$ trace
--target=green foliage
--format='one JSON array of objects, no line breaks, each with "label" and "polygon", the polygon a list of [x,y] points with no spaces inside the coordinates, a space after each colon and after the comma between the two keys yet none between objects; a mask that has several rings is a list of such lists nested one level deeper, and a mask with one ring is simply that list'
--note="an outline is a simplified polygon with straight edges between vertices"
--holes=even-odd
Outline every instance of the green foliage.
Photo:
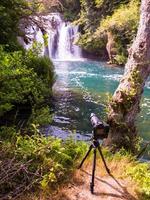
[{"label": "green foliage", "polygon": [[126,4],[130,1],[128,0],[120,0],[122,1],[115,0],[109,1],[111,0],[91,0],[93,1],[85,0],[80,0],[81,8],[79,23],[80,25],[84,26],[84,31],[86,31],[88,29],[92,31],[92,33],[96,31],[99,26],[100,21],[104,18],[109,15],[112,15],[115,9],[117,9],[119,6],[123,4]]},{"label": "green foliage", "polygon": [[119,31],[126,29],[126,32],[128,32],[128,34],[135,34],[139,20],[139,2],[135,1],[137,0],[132,0],[129,4],[125,5],[121,5],[117,10],[115,10],[113,15],[112,16],[108,16],[104,19],[101,21],[100,26],[101,31],[105,30],[109,30],[114,31],[115,29]]},{"label": "green foliage", "polygon": [[23,0],[1,0],[0,3],[0,25],[1,23],[0,30],[0,39],[1,37],[0,44],[6,45],[5,49],[10,50],[12,50],[20,48],[18,43],[17,40],[17,36],[19,32],[18,28],[18,24],[21,17],[29,15],[32,12],[27,11],[27,1]]},{"label": "green foliage", "polygon": [[127,60],[127,57],[121,52],[120,56],[119,54],[116,55],[114,59],[115,59],[116,63],[120,65],[125,64]]},{"label": "green foliage", "polygon": [[30,122],[39,126],[48,125],[46,124],[51,124],[52,120],[52,116],[50,112],[50,107],[48,105],[44,105],[44,107],[42,107],[34,108],[32,111],[32,116],[30,118]]},{"label": "green foliage", "polygon": [[33,68],[34,71],[42,81],[49,85],[49,89],[51,89],[55,79],[54,74],[53,68],[53,64],[49,58],[45,56],[40,56],[41,51],[40,46],[40,44],[34,43],[31,49],[27,52],[26,53],[26,61],[25,61],[28,68]]},{"label": "green foliage", "polygon": [[49,37],[47,33],[46,32],[43,36],[44,42],[44,46],[47,47],[48,45],[48,37]]},{"label": "green foliage", "polygon": [[9,141],[14,139],[12,138],[16,138],[16,132],[14,127],[8,127],[2,126],[4,127],[0,127],[0,140],[3,141],[1,140],[5,141]]},{"label": "green foliage", "polygon": [[[137,190],[136,191],[138,195],[140,200],[146,200],[150,199],[150,186],[149,188],[150,182],[150,166],[149,162],[145,163],[141,163],[137,161],[135,157],[129,152],[122,148],[121,150],[114,154],[113,154],[107,149],[103,149],[103,154],[105,158],[106,158],[108,163],[110,163],[110,165],[113,165],[114,162],[116,167],[116,165],[118,165],[118,169],[119,171],[121,167],[121,178],[128,178],[134,182],[137,186]],[[119,173],[118,175],[120,176]],[[117,175],[117,172],[116,173]]]},{"label": "green foliage", "polygon": [[[9,181],[11,181],[11,187],[4,183],[0,187],[0,191],[5,191],[5,195],[6,195],[15,190],[16,181],[18,185],[23,185],[23,181],[25,181],[25,176],[26,176],[25,172],[30,175],[27,182],[25,186],[29,189],[28,185],[32,185],[32,188],[36,188],[36,189],[40,188],[43,190],[55,188],[61,184],[62,182],[67,181],[77,164],[78,159],[81,157],[87,148],[86,144],[82,142],[75,142],[71,140],[62,141],[62,140],[51,137],[45,137],[41,135],[35,134],[30,137],[26,135],[24,137],[14,132],[16,136],[15,140],[8,139],[12,142],[8,142],[4,144],[0,143],[0,152],[1,150],[2,153],[0,157],[0,165],[2,165],[4,161],[5,163],[7,158],[15,160],[16,166],[20,164],[24,167],[20,173],[19,169],[17,173],[13,168],[13,176],[9,176],[10,168],[8,172]],[[24,174],[24,178],[21,178],[21,173]],[[1,149],[6,149],[3,153]],[[9,131],[6,127],[5,132]],[[28,166],[24,165],[28,163]],[[13,162],[12,160],[9,162]],[[17,191],[17,193],[21,191]],[[5,134],[8,135],[8,133]]]},{"label": "green foliage", "polygon": [[52,85],[54,81],[54,75],[52,62],[47,58],[43,57],[39,57],[35,48],[25,53],[18,51],[10,53],[5,52],[1,46],[0,48],[0,86],[1,84],[0,99],[1,104],[0,107],[0,117],[3,117],[9,110],[9,112],[13,110],[12,118],[13,122],[17,117],[17,113],[21,105],[26,107],[33,110],[34,114],[40,107],[41,110],[42,105],[45,103],[46,99],[50,99]]},{"label": "green foliage", "polygon": [[140,195],[144,198],[141,199],[145,199],[145,200],[150,198],[150,186],[149,188],[150,184],[150,167],[148,163],[136,163],[135,166],[130,167],[126,169],[126,175],[131,177],[137,184],[138,182],[139,189],[142,194]]},{"label": "green foliage", "polygon": [[78,41],[78,45],[81,46],[81,47],[89,52],[101,55],[103,55],[104,50],[105,51],[106,40],[107,39],[102,36],[101,38],[99,37],[100,38],[91,37],[91,33],[89,32],[88,32],[85,34],[80,36],[79,40]]},{"label": "green foliage", "polygon": [[63,15],[65,20],[73,21],[77,18],[78,14],[80,11],[80,4],[79,0],[61,0],[61,2],[63,6],[63,11],[62,9]]},{"label": "green foliage", "polygon": [[102,57],[102,52],[107,53],[105,52],[107,41],[107,36],[106,32],[111,31],[114,36],[115,40],[116,52],[116,56],[114,59],[115,63],[120,64],[125,64],[127,58],[128,52],[127,50],[136,34],[139,20],[139,12],[140,0],[120,0],[122,1],[114,0],[111,1],[107,0],[97,0],[91,1],[85,0],[81,0],[81,8],[80,17],[77,22],[81,27],[81,35],[79,39],[78,44],[85,49],[90,52],[97,53]]},{"label": "green foliage", "polygon": [[122,160],[127,158],[129,161],[130,162],[134,161],[135,159],[131,153],[132,152],[127,151],[123,148],[119,150],[119,151],[114,154],[108,149],[106,148],[104,148],[103,151],[104,158],[105,157],[109,160],[107,161],[111,161],[114,160],[118,162]]},{"label": "green foliage", "polygon": [[[0,46],[0,125],[9,124],[17,125],[20,127],[24,124],[27,119],[29,119],[30,124],[33,120],[34,115],[34,122],[39,124],[43,123],[49,123],[51,119],[49,112],[48,106],[51,102],[50,101],[52,93],[52,87],[54,79],[53,65],[49,58],[41,56],[41,51],[40,44],[34,43],[32,48],[27,52],[18,44],[17,37],[20,33],[19,29],[19,21],[25,17],[26,19],[38,9],[39,3],[36,4],[35,1],[17,0],[2,0],[0,3],[0,39],[1,37]],[[45,46],[47,42],[46,34],[45,37]],[[42,117],[37,117],[36,113]],[[45,104],[45,110],[43,107]],[[39,123],[37,121],[39,118]]]},{"label": "green foliage", "polygon": [[106,0],[95,0],[96,7],[99,8],[102,6],[105,1]]}]

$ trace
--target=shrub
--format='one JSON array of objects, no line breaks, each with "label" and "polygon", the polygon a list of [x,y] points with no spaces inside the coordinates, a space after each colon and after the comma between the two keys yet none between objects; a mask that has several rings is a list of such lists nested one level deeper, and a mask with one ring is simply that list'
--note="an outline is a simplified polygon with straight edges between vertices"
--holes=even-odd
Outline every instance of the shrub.
[{"label": "shrub", "polygon": [[139,192],[137,193],[141,193],[141,196],[143,196],[143,200],[145,196],[145,199],[149,199],[150,197],[150,186],[149,188],[150,184],[150,165],[149,167],[148,163],[136,163],[135,165],[126,169],[126,175],[131,177],[136,183],[138,183],[139,188]]},{"label": "shrub", "polygon": [[[0,174],[0,192],[0,198],[4,197],[9,198],[13,198],[15,199],[24,192],[30,190],[34,188],[34,191],[40,189],[44,191],[48,189],[51,190],[58,187],[62,182],[67,181],[71,174],[72,174],[73,170],[77,163],[78,159],[85,151],[87,145],[82,142],[74,142],[70,140],[64,141],[51,137],[43,137],[45,136],[35,134],[30,137],[28,136],[23,136],[14,132],[14,135],[16,135],[15,139],[6,141],[2,144],[0,142],[0,168],[6,171]],[[9,131],[7,128],[5,132]],[[5,134],[8,135],[8,133]],[[11,168],[8,167],[11,166]]]},{"label": "shrub", "polygon": [[17,41],[17,37],[19,33],[18,27],[19,21],[20,20],[22,16],[27,16],[31,14],[31,10],[28,9],[27,1],[23,0],[10,0],[4,1],[6,0],[1,0],[0,3],[0,25],[1,23],[0,30],[0,44],[1,44],[5,45],[5,49],[6,49],[9,51],[17,50],[21,48]]},{"label": "shrub", "polygon": [[0,107],[0,115],[2,124],[8,122],[9,124],[9,118],[11,123],[17,122],[18,118],[26,117],[24,114],[24,108],[26,111],[27,119],[34,110],[34,114],[39,107],[41,109],[42,106],[47,104],[46,99],[49,99],[50,103],[50,98],[52,94],[52,87],[54,80],[54,76],[53,65],[51,61],[47,58],[43,57],[38,57],[38,55],[30,51],[25,53],[21,51],[18,51],[10,53],[4,51],[2,47],[0,47],[0,86],[1,84],[0,99],[1,104]]}]

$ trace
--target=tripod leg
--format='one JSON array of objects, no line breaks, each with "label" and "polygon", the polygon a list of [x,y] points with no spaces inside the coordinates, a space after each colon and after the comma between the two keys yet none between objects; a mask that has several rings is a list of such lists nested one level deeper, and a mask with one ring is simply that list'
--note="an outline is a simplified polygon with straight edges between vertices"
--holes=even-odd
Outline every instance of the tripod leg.
[{"label": "tripod leg", "polygon": [[90,185],[90,190],[93,195],[94,191],[94,179],[95,175],[96,161],[96,148],[94,148],[94,152],[93,165],[92,173],[92,177]]},{"label": "tripod leg", "polygon": [[90,145],[89,149],[85,156],[78,167],[79,170],[82,166],[84,162],[88,156],[90,152],[93,147],[93,145]]},{"label": "tripod leg", "polygon": [[108,174],[110,175],[110,171],[108,167],[107,166],[106,162],[103,156],[100,146],[96,147],[98,148],[100,154],[105,167]]}]

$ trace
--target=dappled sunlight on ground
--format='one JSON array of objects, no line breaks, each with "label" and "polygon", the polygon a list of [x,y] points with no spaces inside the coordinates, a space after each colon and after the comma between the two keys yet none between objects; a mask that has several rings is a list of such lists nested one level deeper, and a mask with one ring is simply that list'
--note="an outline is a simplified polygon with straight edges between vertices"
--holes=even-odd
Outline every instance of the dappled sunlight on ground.
[{"label": "dappled sunlight on ground", "polygon": [[58,200],[107,200],[117,200],[115,199],[122,200],[120,199],[127,200],[134,200],[138,199],[136,195],[135,190],[136,186],[130,181],[127,179],[116,178],[116,176],[111,175],[107,175],[104,168],[101,163],[97,165],[96,172],[95,180],[94,193],[93,195],[91,194],[90,189],[91,174],[92,168],[92,163],[89,162],[84,165],[83,169],[77,170],[71,182],[60,190],[59,192],[59,196],[58,194],[56,198]]}]

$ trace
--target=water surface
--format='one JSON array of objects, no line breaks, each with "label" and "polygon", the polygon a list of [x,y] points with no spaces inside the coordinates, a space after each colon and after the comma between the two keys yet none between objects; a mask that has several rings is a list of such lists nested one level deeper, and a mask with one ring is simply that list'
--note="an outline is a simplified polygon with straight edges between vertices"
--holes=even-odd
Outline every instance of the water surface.
[{"label": "water surface", "polygon": [[[111,67],[102,62],[90,61],[61,62],[57,61],[59,62],[55,62],[55,66],[57,77],[56,83],[54,87],[56,98],[56,104],[55,122],[59,126],[65,128],[75,129],[80,132],[87,132],[91,131],[91,127],[89,123],[89,117],[91,112],[95,112],[97,115],[103,119],[105,119],[106,113],[106,106],[110,96],[113,94],[119,83],[119,81],[123,74],[124,70],[118,67]],[[150,139],[149,128],[150,106],[150,80],[146,84],[144,94],[142,100],[141,107],[142,109],[137,121],[138,128],[140,133],[144,139],[148,140]]]},{"label": "water surface", "polygon": [[[106,116],[106,106],[110,96],[113,94],[119,83],[119,81],[122,76],[124,71],[123,68],[106,66],[106,63],[93,61],[83,61],[65,62],[61,62],[57,61],[55,64],[55,68],[57,76],[57,80],[54,89],[56,97],[55,102],[55,112],[54,125],[62,129],[69,130],[73,130],[78,133],[86,134],[91,132],[91,126],[89,120],[90,113],[94,112],[104,120]],[[150,140],[150,134],[149,127],[150,123],[149,119],[150,115],[150,80],[148,80],[146,84],[144,93],[141,104],[141,112],[138,117],[137,122],[139,133],[145,140]]]}]

